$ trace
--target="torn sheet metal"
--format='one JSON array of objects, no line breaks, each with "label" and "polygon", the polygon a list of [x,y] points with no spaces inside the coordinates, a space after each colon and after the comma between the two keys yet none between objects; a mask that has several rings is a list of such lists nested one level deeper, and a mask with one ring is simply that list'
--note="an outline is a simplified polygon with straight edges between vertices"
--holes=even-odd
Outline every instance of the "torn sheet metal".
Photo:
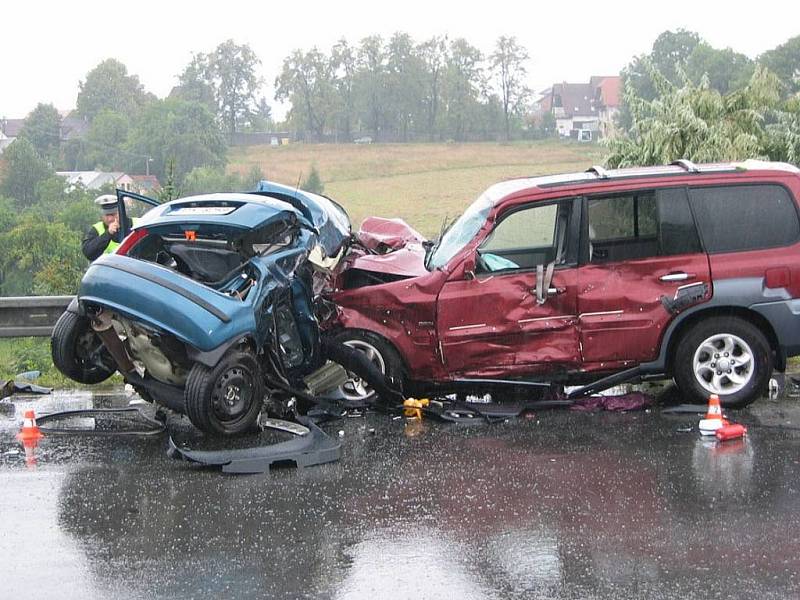
[{"label": "torn sheet metal", "polygon": [[[298,467],[305,467],[337,461],[341,456],[341,444],[327,435],[308,417],[298,416],[297,420],[309,430],[309,434],[296,434],[295,438],[287,441],[262,447],[209,451],[195,451],[178,447],[170,436],[168,453],[170,457],[208,466],[218,466],[226,473],[251,474],[268,472],[272,464],[292,462]],[[285,431],[290,429],[280,428]]]},{"label": "torn sheet metal", "polygon": [[363,222],[355,237],[359,243],[369,250],[382,254],[405,247],[411,243],[421,244],[425,240],[424,236],[401,219],[390,219],[378,217],[368,217]]}]

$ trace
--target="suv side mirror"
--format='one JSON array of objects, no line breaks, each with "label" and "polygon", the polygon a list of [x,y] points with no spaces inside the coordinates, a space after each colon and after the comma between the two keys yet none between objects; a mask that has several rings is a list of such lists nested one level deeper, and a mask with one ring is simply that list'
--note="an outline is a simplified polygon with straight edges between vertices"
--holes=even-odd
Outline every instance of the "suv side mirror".
[{"label": "suv side mirror", "polygon": [[475,272],[476,264],[475,257],[471,256],[464,261],[464,280],[471,280],[475,278]]}]

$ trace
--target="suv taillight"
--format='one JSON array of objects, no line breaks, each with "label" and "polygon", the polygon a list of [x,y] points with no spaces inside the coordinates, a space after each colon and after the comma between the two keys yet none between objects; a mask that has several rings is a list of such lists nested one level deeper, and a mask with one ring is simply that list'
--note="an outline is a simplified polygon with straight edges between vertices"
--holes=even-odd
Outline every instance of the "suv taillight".
[{"label": "suv taillight", "polygon": [[134,246],[143,238],[147,236],[148,232],[146,228],[141,228],[133,231],[125,238],[117,249],[115,254],[123,255],[127,255],[130,250]]}]

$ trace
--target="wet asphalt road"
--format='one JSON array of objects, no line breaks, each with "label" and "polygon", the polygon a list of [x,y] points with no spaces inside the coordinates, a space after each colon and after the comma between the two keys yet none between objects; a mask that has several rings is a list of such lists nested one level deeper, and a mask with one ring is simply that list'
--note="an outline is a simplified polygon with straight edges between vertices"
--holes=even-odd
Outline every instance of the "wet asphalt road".
[{"label": "wet asphalt road", "polygon": [[[413,424],[376,414],[325,424],[326,432],[344,432],[342,461],[303,470],[283,469],[262,475],[232,476],[166,458],[166,438],[48,437],[36,448],[36,467],[29,467],[14,436],[26,408],[41,412],[128,403],[126,395],[103,396],[80,392],[0,401],[0,597],[63,598],[651,598],[800,598],[800,430],[799,399],[765,400],[731,415],[751,428],[746,441],[704,444],[696,430],[697,417],[661,415],[659,410],[623,414],[540,411],[532,418],[491,425]],[[203,445],[185,420],[170,420],[178,439]]]}]

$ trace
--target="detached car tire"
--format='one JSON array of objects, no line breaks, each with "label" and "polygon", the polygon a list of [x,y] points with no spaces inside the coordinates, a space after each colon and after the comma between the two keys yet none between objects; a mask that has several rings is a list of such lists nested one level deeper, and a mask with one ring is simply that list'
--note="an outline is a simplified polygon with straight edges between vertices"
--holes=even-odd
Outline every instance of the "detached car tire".
[{"label": "detached car tire", "polygon": [[227,353],[215,367],[211,368],[198,363],[193,366],[187,378],[184,395],[186,413],[193,425],[204,432],[221,435],[233,435],[250,430],[254,425],[262,408],[265,392],[265,387],[258,361],[251,352],[238,350]]},{"label": "detached car tire", "polygon": [[680,391],[696,402],[705,402],[711,394],[717,393],[722,405],[728,407],[742,407],[755,401],[767,388],[773,367],[772,350],[766,337],[758,327],[738,317],[711,317],[697,323],[684,335],[675,348],[673,359],[673,374]]},{"label": "detached car tire", "polygon": [[60,316],[54,328],[51,338],[51,355],[54,365],[59,371],[72,380],[85,384],[95,384],[106,380],[117,370],[113,359],[97,334],[92,330],[90,320],[73,312],[66,311]]},{"label": "detached car tire", "polygon": [[[394,347],[381,337],[366,331],[353,329],[336,334],[325,343],[327,357],[345,367],[348,373],[348,381],[339,388],[340,393],[348,400],[353,401],[363,400],[369,402],[379,396],[387,402],[400,398],[405,376],[405,371],[402,359]],[[344,352],[336,347],[346,347]]]}]

